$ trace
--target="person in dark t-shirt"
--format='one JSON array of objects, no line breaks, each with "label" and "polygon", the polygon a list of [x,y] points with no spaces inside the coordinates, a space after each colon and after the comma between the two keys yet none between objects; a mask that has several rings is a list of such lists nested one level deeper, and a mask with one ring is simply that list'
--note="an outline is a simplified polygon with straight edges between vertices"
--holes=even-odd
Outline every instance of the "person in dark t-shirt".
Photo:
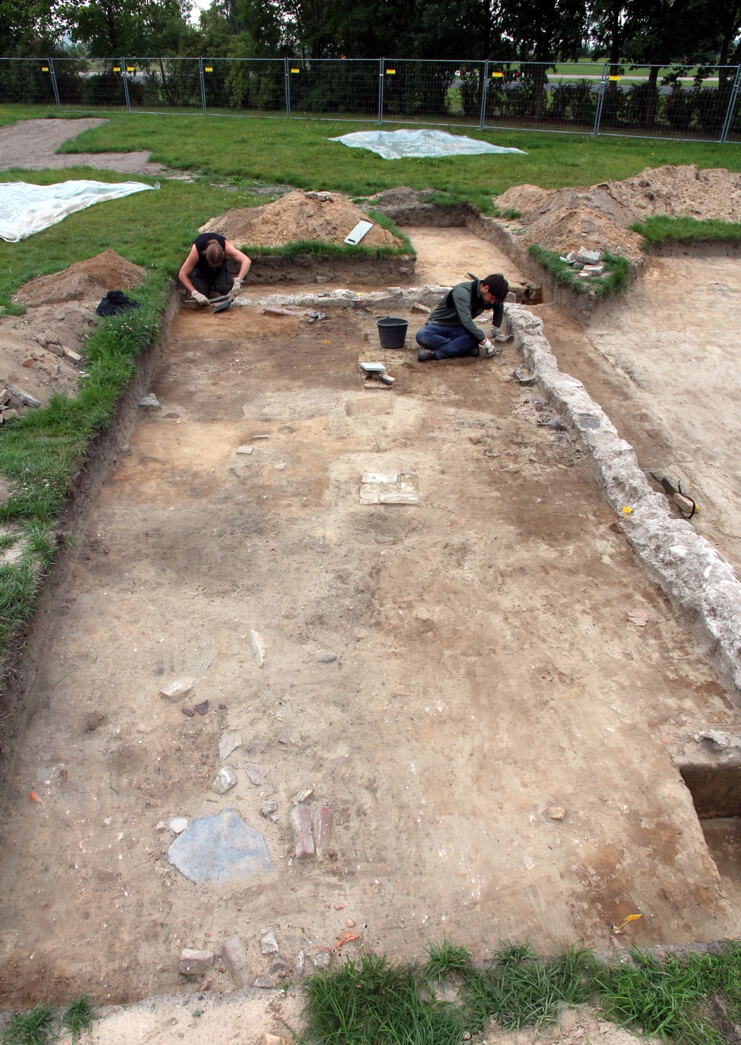
[{"label": "person in dark t-shirt", "polygon": [[[234,296],[239,293],[244,279],[251,265],[251,259],[223,236],[217,233],[203,233],[196,238],[187,257],[179,270],[178,278],[198,305],[207,305],[210,296],[222,296],[230,293]],[[233,276],[229,269],[228,262],[231,258],[238,266],[237,275]]]}]

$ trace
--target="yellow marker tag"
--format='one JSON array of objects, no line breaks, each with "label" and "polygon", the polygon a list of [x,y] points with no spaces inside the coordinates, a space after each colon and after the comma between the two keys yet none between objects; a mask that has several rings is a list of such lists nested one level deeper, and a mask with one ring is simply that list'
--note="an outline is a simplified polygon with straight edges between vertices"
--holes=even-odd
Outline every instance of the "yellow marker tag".
[{"label": "yellow marker tag", "polygon": [[504,74],[500,72],[495,71],[491,73],[491,77],[494,78],[502,78]]},{"label": "yellow marker tag", "polygon": [[207,66],[203,68],[205,72],[209,73],[213,72],[213,67]]},{"label": "yellow marker tag", "polygon": [[622,513],[626,516],[632,514],[633,510],[632,507],[624,506],[622,509]]},{"label": "yellow marker tag", "polygon": [[386,69],[386,73],[389,75],[395,75],[396,71],[395,69]]},{"label": "yellow marker tag", "polygon": [[135,70],[135,68],[133,67],[127,67],[127,72],[133,73]]},{"label": "yellow marker tag", "polygon": [[618,82],[622,77],[619,75],[609,75],[608,79],[613,82]]},{"label": "yellow marker tag", "polygon": [[114,72],[120,72],[121,70],[119,66],[114,66],[113,69]]},{"label": "yellow marker tag", "polygon": [[626,925],[631,922],[642,918],[642,914],[638,913],[627,916],[626,918],[620,925],[615,927],[615,931],[619,932]]},{"label": "yellow marker tag", "polygon": [[47,66],[42,66],[42,71],[46,72],[49,71],[49,67]]},{"label": "yellow marker tag", "polygon": [[291,68],[290,72],[293,74],[298,74],[300,71],[300,69],[298,68]]}]

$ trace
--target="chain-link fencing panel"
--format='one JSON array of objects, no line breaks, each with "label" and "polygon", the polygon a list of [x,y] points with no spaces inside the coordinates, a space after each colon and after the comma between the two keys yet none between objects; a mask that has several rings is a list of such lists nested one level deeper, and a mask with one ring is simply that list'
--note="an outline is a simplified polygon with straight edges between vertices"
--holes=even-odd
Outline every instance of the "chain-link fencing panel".
[{"label": "chain-link fencing panel", "polygon": [[379,64],[377,60],[355,59],[288,59],[287,64],[288,96],[289,111],[293,114],[303,114],[361,117],[378,117],[378,76]]},{"label": "chain-link fencing panel", "polygon": [[203,110],[200,67],[198,58],[162,58],[141,57],[128,59],[126,66],[127,85],[131,110],[139,108],[146,111],[190,111],[194,109]]},{"label": "chain-link fencing panel", "polygon": [[736,67],[672,65],[625,65],[609,66],[605,77],[599,123],[599,133],[716,141],[722,138],[732,98]]},{"label": "chain-link fencing panel", "polygon": [[209,112],[272,113],[283,113],[286,108],[285,79],[285,62],[281,59],[203,59],[204,91],[206,106]]},{"label": "chain-link fencing panel", "polygon": [[493,126],[511,126],[520,129],[539,129],[590,132],[594,130],[604,69],[604,63],[542,63],[541,62],[488,62],[486,70],[486,94],[484,123]]},{"label": "chain-link fencing panel", "polygon": [[394,120],[415,121],[455,119],[460,113],[462,102],[460,94],[451,90],[457,78],[459,63],[447,61],[400,59],[384,59],[381,70],[382,116]]},{"label": "chain-link fencing panel", "polygon": [[113,109],[126,107],[126,96],[124,88],[124,80],[125,70],[120,59],[100,59],[54,58],[53,67],[60,107],[97,107]]},{"label": "chain-link fencing panel", "polygon": [[48,60],[19,58],[0,58],[0,104],[57,104],[53,88],[53,74]]}]

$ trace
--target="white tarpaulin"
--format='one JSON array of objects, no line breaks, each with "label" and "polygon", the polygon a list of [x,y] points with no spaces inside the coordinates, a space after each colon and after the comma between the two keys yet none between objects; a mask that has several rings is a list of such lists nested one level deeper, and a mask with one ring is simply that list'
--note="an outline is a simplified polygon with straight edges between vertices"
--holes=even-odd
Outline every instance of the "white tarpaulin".
[{"label": "white tarpaulin", "polygon": [[22,182],[0,183],[0,238],[8,242],[18,242],[62,220],[68,215],[97,203],[123,197],[136,192],[152,189],[151,185],[135,182],[108,183],[84,180],[69,180],[49,185],[39,185]]},{"label": "white tarpaulin", "polygon": [[366,149],[375,152],[385,159],[393,159],[413,157],[420,158],[432,158],[458,155],[515,153],[526,154],[523,150],[492,145],[486,142],[435,130],[402,130],[393,131],[374,131],[350,133],[330,140],[339,142],[349,147]]}]

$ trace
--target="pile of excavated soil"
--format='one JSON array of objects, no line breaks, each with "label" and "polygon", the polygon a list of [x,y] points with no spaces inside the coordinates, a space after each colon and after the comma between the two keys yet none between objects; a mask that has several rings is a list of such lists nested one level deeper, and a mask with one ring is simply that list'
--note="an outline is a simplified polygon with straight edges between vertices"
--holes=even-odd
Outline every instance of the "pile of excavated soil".
[{"label": "pile of excavated soil", "polygon": [[111,248],[91,258],[72,264],[66,269],[53,274],[36,277],[21,287],[13,300],[26,305],[45,304],[57,302],[78,300],[92,294],[101,297],[110,289],[128,290],[144,281],[145,270],[121,257]]},{"label": "pile of excavated soil", "polygon": [[0,421],[31,409],[27,397],[46,406],[54,393],[72,397],[78,389],[86,338],[97,321],[95,310],[100,300],[109,289],[129,290],[144,280],[145,271],[109,249],[92,258],[73,264],[63,271],[36,277],[19,289],[13,300],[27,307],[24,316],[5,316],[0,319],[0,344],[2,348],[0,368],[0,391],[9,390],[0,404]]},{"label": "pile of excavated soil", "polygon": [[[338,193],[322,192],[305,192],[297,188],[274,202],[258,208],[231,209],[221,216],[211,219],[200,228],[200,232],[218,232],[237,245],[246,248],[258,246],[278,247],[296,241],[323,241],[339,246],[359,221],[371,219],[346,197]],[[402,242],[381,226],[374,224],[362,240],[362,246],[373,247],[396,246]]]},{"label": "pile of excavated soil", "polygon": [[736,221],[741,210],[741,174],[721,169],[700,170],[694,165],[647,168],[636,176],[620,181],[607,181],[585,189],[569,188],[551,192],[532,185],[514,186],[495,199],[500,211],[517,210],[521,214],[510,230],[526,245],[535,244],[563,254],[581,247],[591,247],[612,252],[636,261],[641,255],[641,236],[629,229],[632,224],[655,215]]}]

